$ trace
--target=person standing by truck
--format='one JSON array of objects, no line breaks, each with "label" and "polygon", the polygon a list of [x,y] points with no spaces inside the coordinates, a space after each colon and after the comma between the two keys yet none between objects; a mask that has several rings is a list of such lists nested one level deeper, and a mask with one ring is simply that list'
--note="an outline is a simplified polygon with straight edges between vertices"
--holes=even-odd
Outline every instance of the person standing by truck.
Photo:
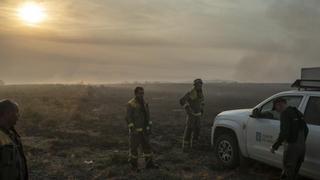
[{"label": "person standing by truck", "polygon": [[193,146],[198,140],[200,132],[200,123],[203,115],[204,105],[204,98],[202,89],[203,83],[204,82],[200,79],[195,79],[194,82],[194,88],[189,92],[184,95],[180,100],[180,105],[184,107],[186,111],[187,115],[186,125],[183,139],[183,143],[182,145],[183,151],[185,151]]},{"label": "person standing by truck", "polygon": [[271,148],[271,152],[274,153],[279,147],[284,142],[283,165],[283,170],[280,179],[295,180],[297,178],[299,170],[304,160],[306,149],[306,139],[309,131],[305,121],[304,122],[304,117],[302,113],[298,109],[294,107],[288,106],[286,100],[282,98],[277,98],[279,99],[274,100],[273,104],[276,111],[280,113],[280,131],[279,136],[276,141]]}]

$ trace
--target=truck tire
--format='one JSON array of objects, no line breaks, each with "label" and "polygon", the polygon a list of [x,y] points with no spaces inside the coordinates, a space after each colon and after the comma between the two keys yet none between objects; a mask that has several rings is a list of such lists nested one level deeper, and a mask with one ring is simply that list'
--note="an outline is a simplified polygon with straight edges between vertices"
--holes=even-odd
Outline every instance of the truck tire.
[{"label": "truck tire", "polygon": [[233,134],[229,133],[224,133],[226,134],[220,134],[215,141],[214,149],[215,153],[218,163],[224,167],[229,168],[234,168],[238,166],[239,164],[239,150],[238,143],[236,138]]}]

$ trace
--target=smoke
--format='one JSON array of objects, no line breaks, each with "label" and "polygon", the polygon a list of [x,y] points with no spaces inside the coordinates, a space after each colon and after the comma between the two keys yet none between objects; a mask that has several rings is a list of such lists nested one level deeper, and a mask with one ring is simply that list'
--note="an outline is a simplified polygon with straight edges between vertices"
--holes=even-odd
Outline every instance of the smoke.
[{"label": "smoke", "polygon": [[69,0],[41,1],[47,8],[50,18],[37,28],[26,28],[15,16],[15,9],[19,3],[15,0],[0,1],[0,78],[9,83],[32,82],[53,82],[57,81],[70,82],[82,80],[97,82],[148,80],[186,80],[201,77],[208,80],[217,79],[263,82],[290,82],[299,76],[299,68],[318,65],[320,39],[318,35],[320,24],[316,19],[319,15],[319,2],[315,0],[279,0],[267,1],[263,0],[237,1],[231,0],[225,1],[195,0],[142,0],[134,1],[126,0],[120,1],[116,0],[104,1],[99,0],[83,1]]},{"label": "smoke", "polygon": [[298,78],[297,73],[299,69],[295,63],[291,63],[293,62],[290,58],[285,55],[274,53],[263,53],[253,52],[255,53],[245,55],[241,60],[241,61],[237,67],[238,70],[236,74],[237,78],[242,81],[249,82],[288,82],[291,80]]},{"label": "smoke", "polygon": [[[316,18],[320,16],[320,1],[314,0],[277,0],[267,9],[266,14],[277,26],[282,34],[281,38],[275,45],[279,48],[277,50],[266,53],[259,51],[250,52],[242,57],[238,65],[235,75],[239,80],[248,81],[276,81],[281,82],[293,80],[300,76],[300,69],[303,67],[319,66],[320,51],[318,49],[320,42],[320,38],[319,34],[320,30],[320,22]],[[288,51],[283,51],[285,49]]]}]

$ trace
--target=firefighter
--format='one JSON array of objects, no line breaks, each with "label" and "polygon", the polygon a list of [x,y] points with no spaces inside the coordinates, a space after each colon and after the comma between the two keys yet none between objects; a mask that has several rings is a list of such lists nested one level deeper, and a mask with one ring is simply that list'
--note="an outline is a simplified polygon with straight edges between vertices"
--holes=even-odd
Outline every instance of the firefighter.
[{"label": "firefighter", "polygon": [[28,173],[27,164],[22,145],[20,138],[14,127],[16,123],[19,119],[19,112],[18,105],[14,102],[10,100],[2,100],[0,103],[0,180],[28,180]]},{"label": "firefighter", "polygon": [[134,91],[135,97],[128,102],[127,107],[127,112],[126,119],[128,124],[129,132],[129,161],[134,171],[139,171],[138,166],[138,149],[141,145],[143,154],[145,159],[146,165],[145,164],[146,169],[158,168],[158,166],[153,163],[152,154],[152,150],[149,141],[149,136],[151,132],[152,121],[150,119],[149,108],[147,104],[144,99],[144,89],[141,87],[136,87]]},{"label": "firefighter", "polygon": [[293,180],[297,179],[298,173],[301,166],[304,160],[306,149],[306,139],[309,131],[305,121],[302,113],[298,109],[294,107],[288,106],[286,100],[282,98],[279,98],[274,101],[274,108],[277,112],[281,113],[280,116],[280,131],[279,136],[276,141],[271,148],[271,152],[274,153],[279,147],[282,143],[284,144],[283,163],[283,170],[280,179],[284,179]]},{"label": "firefighter", "polygon": [[180,105],[184,107],[187,114],[186,125],[184,133],[183,141],[182,146],[183,150],[186,151],[191,148],[197,143],[199,137],[200,131],[200,123],[203,116],[204,100],[204,98],[202,90],[203,83],[201,79],[195,79],[194,82],[194,88],[189,92],[184,95],[180,100]]}]

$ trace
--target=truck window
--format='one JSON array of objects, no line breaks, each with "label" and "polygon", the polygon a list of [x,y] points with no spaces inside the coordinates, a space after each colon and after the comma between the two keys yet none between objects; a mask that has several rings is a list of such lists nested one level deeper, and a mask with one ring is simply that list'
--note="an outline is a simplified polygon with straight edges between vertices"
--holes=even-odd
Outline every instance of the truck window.
[{"label": "truck window", "polygon": [[[264,117],[268,117],[265,119],[270,119],[279,120],[280,118],[280,114],[277,112],[273,110],[273,102],[276,98],[269,101],[261,107],[261,113],[267,116]],[[298,108],[302,100],[303,96],[283,96],[282,98],[286,99],[287,100],[287,104],[290,106]],[[279,98],[278,96],[277,98]]]},{"label": "truck window", "polygon": [[320,97],[310,97],[306,108],[305,115],[305,119],[308,124],[319,125],[320,125]]}]

